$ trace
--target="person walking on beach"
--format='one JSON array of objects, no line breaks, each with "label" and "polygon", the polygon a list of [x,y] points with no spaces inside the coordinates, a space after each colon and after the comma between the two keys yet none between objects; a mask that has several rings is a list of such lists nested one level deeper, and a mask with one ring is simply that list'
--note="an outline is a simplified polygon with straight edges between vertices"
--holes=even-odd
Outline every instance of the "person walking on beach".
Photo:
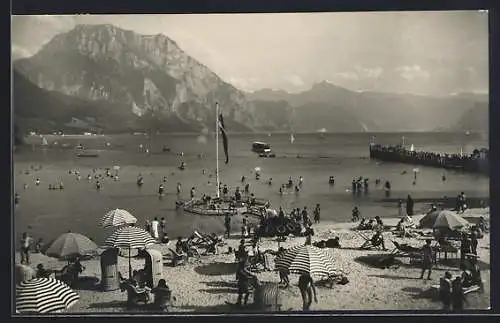
[{"label": "person walking on beach", "polygon": [[37,178],[35,182],[35,185],[38,186],[40,185],[40,178]]},{"label": "person walking on beach", "polygon": [[158,193],[160,198],[163,197],[164,193],[164,188],[163,184],[160,184],[158,189]]},{"label": "person walking on beach", "polygon": [[192,187],[190,191],[191,200],[192,199],[194,199],[195,195],[195,187]]},{"label": "person walking on beach", "polygon": [[304,207],[301,214],[304,227],[305,226],[306,226],[309,221],[309,216],[307,210],[307,206],[304,206]]},{"label": "person walking on beach", "polygon": [[312,277],[308,274],[302,274],[299,278],[298,284],[301,294],[303,302],[303,311],[309,311],[313,300],[313,295],[314,297],[314,302],[317,303],[317,299],[316,290],[313,281]]},{"label": "person walking on beach", "polygon": [[451,307],[452,287],[452,276],[450,272],[446,271],[444,276],[440,280],[440,297],[443,304],[443,308],[445,311],[449,311]]},{"label": "person walking on beach", "polygon": [[228,213],[227,215],[226,213],[224,223],[226,232],[225,233],[227,236],[227,238],[230,238],[231,226],[231,218]]},{"label": "person walking on beach", "polygon": [[157,240],[158,238],[159,240],[159,229],[158,231],[159,226],[159,222],[156,216],[153,221],[151,223],[151,233],[153,238]]},{"label": "person walking on beach", "polygon": [[21,243],[21,264],[27,263],[25,264],[29,265],[30,263],[30,247],[33,240],[28,234],[29,233],[25,232],[22,235],[20,243]]},{"label": "person walking on beach", "polygon": [[431,279],[432,267],[433,251],[431,245],[431,240],[427,238],[426,243],[422,249],[422,269],[420,279],[423,279],[425,271],[428,270],[428,274],[427,279],[429,280]]},{"label": "person walking on beach", "polygon": [[406,204],[406,211],[409,216],[412,216],[414,214],[413,210],[414,206],[414,202],[410,194],[408,194]]},{"label": "person walking on beach", "polygon": [[355,206],[352,211],[352,222],[356,222],[359,221],[360,217],[360,212],[358,207],[356,206]]},{"label": "person walking on beach", "polygon": [[163,216],[160,221],[160,228],[162,235],[162,240],[166,240],[164,239],[167,235],[166,228],[166,220]]},{"label": "person walking on beach", "polygon": [[279,208],[278,217],[280,225],[283,225],[285,220],[285,216],[284,211],[281,205]]},{"label": "person walking on beach", "polygon": [[313,213],[314,219],[314,223],[319,223],[320,221],[320,204],[317,204],[315,209]]},{"label": "person walking on beach", "polygon": [[242,300],[244,305],[247,305],[248,300],[250,292],[249,289],[251,280],[256,278],[248,269],[249,265],[248,256],[244,256],[241,260],[238,265],[237,275],[238,287],[238,296],[236,306],[242,306]]},{"label": "person walking on beach", "polygon": [[451,302],[453,312],[459,312],[463,310],[464,300],[465,302],[465,296],[463,292],[462,280],[460,276],[455,278],[452,283],[452,287]]}]

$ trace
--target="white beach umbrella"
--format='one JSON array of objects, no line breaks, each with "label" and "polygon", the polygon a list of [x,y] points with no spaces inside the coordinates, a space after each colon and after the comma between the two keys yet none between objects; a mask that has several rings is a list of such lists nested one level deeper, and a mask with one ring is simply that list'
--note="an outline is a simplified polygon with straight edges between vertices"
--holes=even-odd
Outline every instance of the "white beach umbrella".
[{"label": "white beach umbrella", "polygon": [[135,224],[137,221],[137,219],[127,211],[122,209],[115,209],[106,213],[100,222],[101,227],[114,227],[124,225]]},{"label": "white beach umbrella", "polygon": [[104,248],[128,248],[129,252],[129,277],[131,277],[131,266],[130,253],[131,249],[144,248],[155,243],[156,243],[155,239],[146,231],[140,228],[131,226],[128,226],[117,229],[112,235],[108,237],[104,243]]},{"label": "white beach umbrella", "polygon": [[280,257],[276,261],[276,268],[290,271],[291,273],[302,274],[306,274],[318,276],[328,276],[335,273],[336,271],[334,267],[334,261],[331,255],[324,250],[310,245],[301,245],[289,249]]},{"label": "white beach umbrella", "polygon": [[255,172],[260,172],[261,171],[261,167],[258,167],[258,166],[254,168]]},{"label": "white beach umbrella", "polygon": [[31,280],[22,282],[16,287],[16,311],[20,313],[57,313],[62,312],[69,308],[78,302],[80,296],[75,292],[66,284],[58,280],[51,278],[36,278]]}]

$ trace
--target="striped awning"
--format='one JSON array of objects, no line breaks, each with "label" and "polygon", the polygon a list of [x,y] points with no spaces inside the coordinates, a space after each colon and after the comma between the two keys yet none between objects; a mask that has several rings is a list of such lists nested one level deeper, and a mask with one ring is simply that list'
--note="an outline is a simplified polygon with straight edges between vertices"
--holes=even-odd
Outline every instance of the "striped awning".
[{"label": "striped awning", "polygon": [[23,313],[57,313],[62,312],[69,308],[78,302],[79,298],[79,295],[63,282],[52,278],[36,278],[31,280],[22,282],[16,286],[16,312]]},{"label": "striped awning", "polygon": [[280,257],[276,259],[276,269],[287,270],[292,273],[301,274],[308,274],[312,276],[328,276],[336,273],[333,257],[326,250],[308,245],[301,245],[289,249]]},{"label": "striped awning", "polygon": [[134,224],[137,222],[137,219],[127,211],[122,209],[115,209],[106,213],[100,222],[101,227],[114,227],[123,225]]},{"label": "striped awning", "polygon": [[140,228],[136,227],[129,226],[117,229],[114,233],[109,236],[104,243],[104,247],[109,248],[127,248],[131,249],[138,248],[144,248],[156,242],[148,232]]}]

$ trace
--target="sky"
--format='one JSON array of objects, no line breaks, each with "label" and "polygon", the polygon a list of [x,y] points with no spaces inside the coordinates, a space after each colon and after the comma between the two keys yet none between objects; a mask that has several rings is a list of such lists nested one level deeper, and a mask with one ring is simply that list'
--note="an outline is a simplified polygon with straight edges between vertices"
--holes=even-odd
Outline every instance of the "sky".
[{"label": "sky", "polygon": [[133,15],[12,16],[12,59],[32,56],[48,41],[57,34],[68,31],[78,24],[110,24],[142,34],[150,35],[161,33],[176,41],[180,48],[216,73],[224,80],[245,91],[254,91],[265,88],[295,92],[308,90],[315,83],[325,81],[356,91],[375,91],[439,95],[463,92],[488,93],[489,66],[488,61],[488,13],[483,11],[450,11],[446,12],[364,12],[342,13],[224,14]]}]

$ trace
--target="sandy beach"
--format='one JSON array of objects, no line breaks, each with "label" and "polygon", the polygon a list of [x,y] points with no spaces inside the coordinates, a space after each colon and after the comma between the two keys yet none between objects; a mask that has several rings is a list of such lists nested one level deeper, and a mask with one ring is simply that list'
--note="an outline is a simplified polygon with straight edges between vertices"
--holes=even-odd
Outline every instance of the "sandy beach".
[{"label": "sandy beach", "polygon": [[[332,253],[336,268],[346,273],[349,280],[349,284],[330,287],[317,286],[318,296],[318,303],[312,305],[312,310],[415,310],[419,309],[436,310],[442,308],[436,293],[430,286],[437,283],[446,270],[457,276],[461,273],[456,263],[441,263],[433,271],[431,280],[419,280],[420,270],[417,265],[410,265],[408,259],[401,258],[402,263],[398,268],[388,269],[379,269],[370,265],[370,261],[382,254],[388,254],[394,247],[392,240],[409,244],[416,247],[422,246],[425,241],[414,238],[398,238],[391,232],[384,232],[386,248],[390,251],[358,250],[365,240],[353,229],[354,223],[322,222],[313,226],[316,233],[312,242],[339,236],[342,249],[324,249]],[[232,310],[225,302],[236,302],[237,294],[235,275],[234,254],[227,254],[228,247],[237,248],[240,238],[239,234],[235,234],[232,238],[226,239],[227,245],[219,248],[219,254],[202,256],[198,259],[190,259],[189,263],[176,267],[171,267],[169,263],[164,263],[163,275],[176,298],[169,312],[228,312]],[[101,277],[99,257],[95,259],[83,261],[82,264],[86,267],[77,291],[81,300],[67,312],[73,313],[110,312],[128,312],[132,310],[125,308],[126,293],[121,291],[101,292],[96,285]],[[478,251],[485,288],[484,293],[472,293],[467,295],[466,309],[487,309],[490,305],[490,253],[489,234],[485,234],[483,238],[479,240]],[[291,274],[291,287],[281,290],[283,311],[301,311],[302,302],[297,283],[298,276]],[[33,267],[40,263],[51,269],[61,269],[65,262],[39,254],[32,254],[31,262]],[[271,270],[256,274],[261,281],[279,282],[278,273]],[[463,214],[465,218],[489,217],[489,209],[472,209]],[[275,238],[263,238],[260,248],[262,252],[268,249],[277,250],[278,244]],[[150,247],[168,255],[168,247],[174,247],[176,240]],[[280,244],[286,248],[304,243],[305,238],[290,238]],[[128,259],[120,256],[118,260],[119,272],[128,275]],[[132,267],[136,269],[142,268],[144,261],[132,259]],[[385,218],[383,222],[387,225],[395,225],[399,219]],[[416,215],[412,217],[417,222],[424,215]],[[364,235],[372,236],[370,231],[363,231]],[[16,264],[20,255],[16,254]]]}]

